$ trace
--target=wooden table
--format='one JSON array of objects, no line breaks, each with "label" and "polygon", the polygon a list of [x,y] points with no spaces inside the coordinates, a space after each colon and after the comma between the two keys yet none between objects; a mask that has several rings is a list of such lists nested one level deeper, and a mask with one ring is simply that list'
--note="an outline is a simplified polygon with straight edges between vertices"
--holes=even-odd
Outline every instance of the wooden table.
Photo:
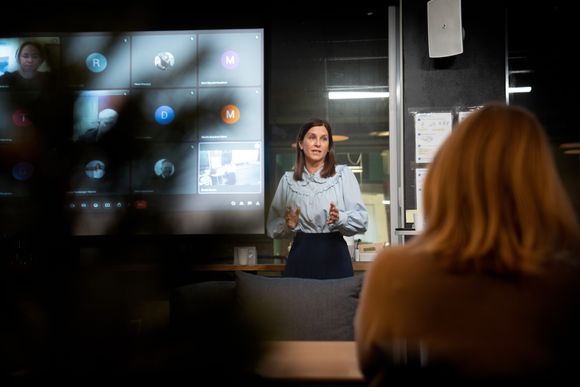
[{"label": "wooden table", "polygon": [[[191,270],[198,271],[266,271],[283,271],[285,267],[285,264],[267,264],[245,265],[223,264],[200,264],[198,265],[193,265]],[[356,261],[358,262],[353,262],[353,271],[366,271],[370,266],[372,262],[360,262]]]},{"label": "wooden table", "polygon": [[274,379],[290,381],[333,382],[364,383],[364,379],[358,367],[355,343],[354,341],[273,341],[266,343],[266,353],[255,371],[261,376],[268,379]]}]

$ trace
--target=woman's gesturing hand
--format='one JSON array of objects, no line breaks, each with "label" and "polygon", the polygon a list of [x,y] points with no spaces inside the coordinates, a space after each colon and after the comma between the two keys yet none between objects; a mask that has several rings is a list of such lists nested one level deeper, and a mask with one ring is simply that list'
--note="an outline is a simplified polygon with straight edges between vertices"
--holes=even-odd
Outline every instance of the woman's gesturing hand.
[{"label": "woman's gesturing hand", "polygon": [[339,216],[339,211],[335,203],[333,202],[331,202],[329,212],[328,221],[327,219],[327,224],[333,224],[338,220]]},{"label": "woman's gesturing hand", "polygon": [[298,223],[300,212],[300,208],[298,208],[294,211],[289,207],[287,207],[285,219],[287,227],[290,229],[294,229]]}]

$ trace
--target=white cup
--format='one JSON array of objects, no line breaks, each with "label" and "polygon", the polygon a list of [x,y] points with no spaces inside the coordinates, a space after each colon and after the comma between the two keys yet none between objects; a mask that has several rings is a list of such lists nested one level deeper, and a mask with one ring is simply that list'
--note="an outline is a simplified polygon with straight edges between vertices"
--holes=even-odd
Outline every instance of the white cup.
[{"label": "white cup", "polygon": [[243,265],[255,265],[257,262],[257,256],[256,247],[251,246],[249,247],[235,247],[234,252],[234,264]]}]

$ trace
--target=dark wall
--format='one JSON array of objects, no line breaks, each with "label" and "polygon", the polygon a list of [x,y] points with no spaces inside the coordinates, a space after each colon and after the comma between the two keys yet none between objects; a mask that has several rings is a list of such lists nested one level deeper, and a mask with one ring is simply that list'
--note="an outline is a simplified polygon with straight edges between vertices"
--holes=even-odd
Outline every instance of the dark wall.
[{"label": "dark wall", "polygon": [[415,185],[415,137],[413,117],[409,112],[416,109],[426,109],[423,111],[451,111],[455,108],[476,106],[491,101],[505,100],[506,43],[505,22],[505,5],[503,0],[492,0],[484,3],[467,1],[462,1],[462,25],[465,31],[462,54],[445,58],[429,58],[427,23],[427,0],[407,0],[402,2],[403,60],[403,84],[404,132],[405,205],[406,209],[416,208]]},{"label": "dark wall", "polygon": [[3,16],[0,25],[0,32],[74,32],[78,31],[87,32],[97,31],[103,32],[152,30],[166,30],[228,28],[247,28],[263,26],[269,12],[269,7],[253,7],[245,3],[236,3],[226,4],[219,2],[188,2],[169,0],[162,2],[147,0],[136,2],[127,2],[115,0],[103,0],[93,4],[78,0],[52,0],[34,4],[22,2],[10,2],[10,16]]},{"label": "dark wall", "polygon": [[521,105],[533,111],[545,127],[552,145],[556,163],[564,184],[576,210],[576,214],[580,217],[580,155],[576,153],[580,147],[568,150],[562,147],[563,144],[571,145],[580,143],[580,134],[575,113],[577,109],[580,80],[576,73],[576,64],[573,58],[579,34],[575,3],[562,0],[556,0],[532,6],[524,0],[509,0],[508,5],[508,28],[510,68],[519,72],[510,74],[510,79],[516,86],[527,85],[532,87],[532,93],[510,94],[510,104]]}]

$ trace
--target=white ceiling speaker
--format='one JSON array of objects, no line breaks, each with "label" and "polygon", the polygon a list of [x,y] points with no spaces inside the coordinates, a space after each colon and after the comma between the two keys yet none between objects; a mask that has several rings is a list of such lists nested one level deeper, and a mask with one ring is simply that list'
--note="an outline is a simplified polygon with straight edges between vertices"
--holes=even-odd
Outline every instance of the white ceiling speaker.
[{"label": "white ceiling speaker", "polygon": [[428,35],[429,57],[434,58],[446,57],[456,55],[463,53],[463,32],[461,14],[461,0],[431,0],[427,2]]}]

